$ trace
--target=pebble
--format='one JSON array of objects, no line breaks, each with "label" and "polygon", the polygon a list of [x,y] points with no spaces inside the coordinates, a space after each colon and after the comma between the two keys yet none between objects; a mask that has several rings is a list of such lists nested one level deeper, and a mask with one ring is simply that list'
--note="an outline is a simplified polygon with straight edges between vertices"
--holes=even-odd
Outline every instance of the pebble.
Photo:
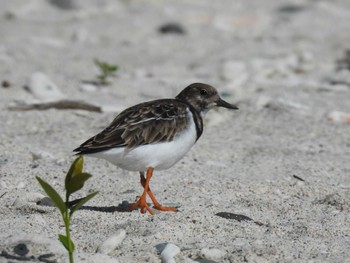
[{"label": "pebble", "polygon": [[339,111],[332,111],[327,115],[327,119],[330,121],[337,123],[350,123],[350,113],[347,113]]},{"label": "pebble", "polygon": [[17,186],[16,187],[17,189],[21,189],[25,188],[26,184],[23,182],[19,182]]},{"label": "pebble", "polygon": [[174,22],[170,22],[162,25],[158,28],[158,32],[162,34],[177,34],[182,35],[186,33],[186,32],[184,28],[181,24]]},{"label": "pebble", "polygon": [[177,246],[171,243],[168,243],[164,248],[161,253],[160,255],[161,257],[161,262],[164,263],[176,263],[175,257],[179,252],[180,254],[180,248]]},{"label": "pebble", "polygon": [[37,99],[43,102],[50,102],[60,100],[65,98],[65,97],[58,87],[52,81],[47,75],[41,72],[36,72],[31,75],[27,84],[26,89]]},{"label": "pebble", "polygon": [[122,243],[126,236],[126,231],[123,229],[119,229],[116,233],[110,236],[97,248],[97,252],[104,254],[107,254],[112,252]]},{"label": "pebble", "polygon": [[226,254],[226,252],[216,248],[202,248],[199,256],[204,259],[216,261],[221,260]]},{"label": "pebble", "polygon": [[55,157],[51,154],[45,151],[41,150],[34,150],[30,153],[32,153],[33,161],[41,159],[48,160],[53,160],[54,158]]}]

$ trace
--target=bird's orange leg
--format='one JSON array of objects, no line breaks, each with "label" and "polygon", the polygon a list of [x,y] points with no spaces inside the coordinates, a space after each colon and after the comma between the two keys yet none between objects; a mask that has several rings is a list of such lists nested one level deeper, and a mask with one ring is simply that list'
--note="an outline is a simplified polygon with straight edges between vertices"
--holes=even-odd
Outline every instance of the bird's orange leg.
[{"label": "bird's orange leg", "polygon": [[[144,176],[144,172],[140,172],[140,181],[142,186],[143,186],[146,192],[146,188],[147,189],[147,193],[151,199],[154,204],[154,208],[158,210],[165,211],[174,211],[174,212],[178,211],[176,207],[169,207],[160,205],[159,203],[153,194],[149,186],[149,184],[147,184],[147,178],[145,178]],[[147,172],[147,176],[148,178],[148,170]],[[147,185],[147,188],[146,187]]]},{"label": "bird's orange leg", "polygon": [[147,203],[146,200],[149,182],[152,176],[153,170],[152,166],[147,169],[147,178],[145,179],[144,186],[144,190],[143,194],[139,197],[138,201],[133,204],[126,209],[128,211],[134,210],[136,207],[140,207],[141,213],[145,213],[145,209],[152,215],[154,215],[154,212],[150,208]]}]

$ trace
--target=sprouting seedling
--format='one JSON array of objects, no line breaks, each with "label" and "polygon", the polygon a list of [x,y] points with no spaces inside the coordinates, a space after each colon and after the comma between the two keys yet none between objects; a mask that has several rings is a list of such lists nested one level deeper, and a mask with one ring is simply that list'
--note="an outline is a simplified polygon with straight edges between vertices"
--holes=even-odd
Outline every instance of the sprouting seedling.
[{"label": "sprouting seedling", "polygon": [[[69,200],[71,194],[79,190],[83,187],[85,182],[91,177],[91,174],[86,173],[82,172],[83,166],[83,157],[78,157],[72,164],[66,176],[65,181],[66,196],[65,198],[65,203],[62,198],[54,188],[46,182],[39,177],[36,177],[42,187],[46,193],[52,200],[56,206],[59,210],[61,214],[65,225],[66,235],[59,234],[59,239],[68,252],[69,256],[69,262],[72,263],[74,262],[73,254],[75,246],[70,236],[70,221],[74,212],[87,202],[99,192],[91,193],[85,197],[75,201],[71,202]],[[73,203],[73,205],[69,205]]]},{"label": "sprouting seedling", "polygon": [[96,76],[98,80],[101,85],[107,85],[108,83],[107,78],[112,75],[118,70],[118,66],[116,65],[112,65],[102,61],[95,59],[94,62],[95,64],[98,68],[100,72],[100,74]]}]

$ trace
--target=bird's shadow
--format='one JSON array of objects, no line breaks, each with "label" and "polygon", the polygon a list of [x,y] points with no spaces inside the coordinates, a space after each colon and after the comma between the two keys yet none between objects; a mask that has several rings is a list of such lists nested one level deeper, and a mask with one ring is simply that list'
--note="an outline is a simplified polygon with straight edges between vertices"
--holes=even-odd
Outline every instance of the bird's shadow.
[{"label": "bird's shadow", "polygon": [[109,213],[120,212],[132,212],[127,210],[127,209],[132,203],[127,202],[129,201],[124,201],[117,206],[83,206],[78,209],[81,210],[85,210],[103,212]]},{"label": "bird's shadow", "polygon": [[[117,206],[87,206],[87,205],[79,207],[79,210],[83,210],[94,211],[109,213],[120,212],[131,212],[140,208],[136,207],[135,208],[131,210],[127,209],[134,203],[128,203],[130,202],[124,200]],[[37,202],[36,204],[40,206],[49,207],[54,207],[55,205],[53,201],[48,197],[46,197]],[[84,198],[80,198],[69,202],[67,207],[71,208]],[[178,208],[181,206],[177,206],[173,204],[168,204],[170,205]],[[152,204],[147,203],[151,208]]]},{"label": "bird's shadow", "polygon": [[[119,206],[92,206],[84,205],[79,208],[79,210],[83,210],[94,211],[110,213],[119,212],[132,212],[126,209],[132,205],[133,204],[126,201],[121,201],[123,202],[117,205]],[[53,207],[55,206],[54,202],[48,197],[47,197],[45,198],[36,203],[40,206]],[[70,201],[67,205],[71,208],[76,204],[83,199],[75,199],[77,200]]]}]

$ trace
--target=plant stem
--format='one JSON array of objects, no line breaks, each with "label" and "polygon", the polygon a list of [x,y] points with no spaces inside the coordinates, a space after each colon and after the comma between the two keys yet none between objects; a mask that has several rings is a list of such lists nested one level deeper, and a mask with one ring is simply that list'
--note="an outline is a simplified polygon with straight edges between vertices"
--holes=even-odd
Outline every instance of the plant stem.
[{"label": "plant stem", "polygon": [[[66,236],[68,241],[68,245],[69,261],[70,263],[74,263],[73,253],[73,249],[70,234],[70,228],[69,230],[70,222],[70,217],[69,208],[67,204],[64,218],[66,232]],[[66,202],[68,205],[69,198],[68,194],[67,196],[66,194]]]}]

